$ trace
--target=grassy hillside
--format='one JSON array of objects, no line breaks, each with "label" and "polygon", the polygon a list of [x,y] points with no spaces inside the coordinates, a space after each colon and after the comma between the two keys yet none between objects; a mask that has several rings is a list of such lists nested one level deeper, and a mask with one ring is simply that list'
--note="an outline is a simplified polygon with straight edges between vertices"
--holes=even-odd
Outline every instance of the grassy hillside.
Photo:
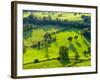
[{"label": "grassy hillside", "polygon": [[51,17],[52,20],[54,20],[58,18],[58,19],[62,20],[75,21],[83,21],[83,19],[81,17],[82,15],[89,16],[91,15],[87,13],[74,13],[70,12],[72,13],[68,12],[44,12],[34,11],[32,12],[24,12],[23,18],[26,18],[30,16],[30,14],[37,17],[39,19],[43,19],[43,17],[48,17],[46,18]]},{"label": "grassy hillside", "polygon": [[[72,67],[79,66],[77,67],[86,66],[90,66],[91,64],[91,52],[89,50],[90,46],[90,42],[88,41],[87,40],[81,33],[83,30],[75,28],[71,28],[67,29],[66,27],[54,25],[40,25],[32,24],[32,27],[36,27],[35,28],[28,31],[24,31],[23,33],[24,41],[23,39],[24,45],[23,58],[23,69],[27,69],[42,68],[49,68],[66,67]],[[26,18],[31,14],[34,16],[35,16],[40,19],[42,19],[44,16],[48,18],[49,17],[51,17],[52,20],[56,20],[57,18],[61,20],[76,21],[84,22],[81,16],[82,15],[90,16],[90,14],[80,13],[74,13],[52,12],[32,12],[28,11],[30,12],[24,12],[23,17]],[[47,33],[49,33],[53,39],[56,38],[56,41],[53,41],[47,45],[46,46],[48,47],[45,47],[45,44],[44,44],[38,48],[37,46],[33,47],[31,46],[38,44],[39,41],[43,41],[44,39],[44,35]],[[64,46],[68,48],[68,49],[69,62],[65,61],[67,60],[63,61],[59,60],[60,54],[59,56],[59,51],[61,46]],[[72,41],[67,40],[69,39],[67,38],[72,37]],[[37,60],[38,58],[38,62],[36,63],[33,61]],[[77,36],[77,39],[75,39],[75,36]]]},{"label": "grassy hillside", "polygon": [[[24,59],[23,64],[31,63],[29,62],[34,62],[35,59],[38,59],[40,61],[47,60],[48,58],[50,59],[59,57],[59,50],[60,46],[64,46],[63,45],[68,47],[69,49],[69,53],[70,59],[75,59],[75,53],[71,47],[70,49],[70,45],[72,44],[79,54],[80,58],[79,56],[79,59],[87,59],[91,57],[89,56],[90,57],[85,57],[84,53],[82,52],[86,51],[87,51],[87,50],[90,45],[90,44],[84,37],[79,34],[78,33],[79,30],[74,30],[75,29],[71,30],[67,30],[63,32],[61,32],[55,35],[51,35],[54,36],[56,36],[57,40],[58,41],[54,42],[51,43],[49,48],[48,49],[48,53],[46,53],[45,48],[40,49],[34,48],[32,48],[28,47],[25,52],[24,54],[23,61]],[[32,35],[34,37],[31,37],[30,41],[32,40],[34,41],[32,41],[34,45],[35,41],[39,41],[43,39],[43,36],[45,32],[43,29],[36,29],[38,30],[33,30]],[[69,36],[73,37],[74,38],[74,36],[76,36],[77,34],[78,38],[77,40],[73,39],[72,42],[71,43],[67,40]],[[33,63],[31,64],[25,65],[24,67],[25,69],[35,67],[33,68],[38,68],[33,66],[31,67],[28,66],[32,65],[37,65]],[[90,61],[88,62],[87,61],[85,65],[85,62],[84,65],[81,63],[79,66],[87,66],[91,64],[87,64],[88,63],[90,62]],[[41,63],[37,66],[39,67],[43,67],[41,65],[45,64],[46,63]],[[29,44],[32,43],[26,40],[26,42],[29,42]],[[47,66],[50,67],[52,67],[52,65]],[[49,61],[50,63],[53,61]],[[50,32],[52,30],[51,28]],[[59,64],[61,65],[60,62]],[[78,64],[76,65],[78,66]],[[75,66],[74,64],[73,66]],[[56,66],[57,68],[57,65]]]}]

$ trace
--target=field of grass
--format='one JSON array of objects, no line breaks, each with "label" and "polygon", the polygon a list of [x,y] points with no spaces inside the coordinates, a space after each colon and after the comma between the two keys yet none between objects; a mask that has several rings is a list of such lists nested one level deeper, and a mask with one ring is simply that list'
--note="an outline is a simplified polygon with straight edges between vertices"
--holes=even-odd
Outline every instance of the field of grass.
[{"label": "field of grass", "polygon": [[[23,60],[23,64],[27,64],[28,65],[24,65],[24,69],[38,68],[42,67],[41,68],[43,67],[44,69],[44,66],[40,66],[43,65],[45,65],[46,68],[46,65],[48,69],[48,67],[53,67],[52,65],[47,66],[48,64],[52,64],[51,63],[55,65],[55,67],[60,67],[61,65],[62,64],[58,61],[57,60],[55,61],[56,60],[46,62],[42,62],[37,64],[31,63],[32,64],[28,64],[26,63],[34,62],[35,59],[39,59],[39,61],[47,60],[48,58],[50,59],[59,57],[59,47],[62,46],[67,46],[69,49],[69,53],[70,59],[75,59],[75,52],[70,47],[71,44],[73,45],[79,54],[80,58],[79,56],[79,59],[86,59],[86,60],[90,58],[90,55],[89,57],[85,57],[83,53],[84,50],[88,51],[87,50],[90,45],[90,44],[84,37],[79,34],[78,35],[79,30],[74,30],[75,29],[71,30],[67,30],[56,34],[57,35],[51,35],[53,36],[51,37],[56,36],[57,40],[58,41],[54,42],[51,43],[49,48],[48,49],[48,54],[46,53],[45,48],[40,49],[40,50],[36,48],[34,48],[28,47],[25,52],[24,55]],[[33,45],[35,41],[39,41],[43,38],[44,32],[45,34],[45,30],[46,29],[36,29],[38,30],[33,30],[32,32],[32,36],[30,40],[34,39],[33,40]],[[72,65],[75,66],[79,66],[77,65],[82,66],[89,66],[90,64],[90,60],[88,61],[85,62],[87,63],[79,63],[76,65]],[[76,36],[77,34],[78,38],[77,40],[73,39],[71,43],[67,40],[68,37],[70,36],[74,38],[74,36]],[[46,31],[48,31],[48,32],[52,30],[53,26],[51,29],[47,30]],[[76,60],[74,60],[69,64],[71,64]],[[30,42],[28,41],[26,40],[26,42]],[[68,65],[67,63],[66,67]],[[59,64],[57,63],[59,62]],[[31,42],[30,43],[31,45]]]},{"label": "field of grass", "polygon": [[[28,31],[23,32],[23,36],[24,38],[23,42],[25,47],[26,47],[25,49],[23,48],[25,51],[23,51],[23,69],[27,69],[44,68],[49,68],[66,67],[75,67],[90,66],[91,64],[91,53],[89,53],[86,55],[85,56],[84,51],[88,51],[88,49],[90,46],[90,42],[82,35],[79,33],[83,30],[74,28],[66,29],[66,28],[62,26],[52,25],[38,25],[32,24],[33,27],[37,27],[37,28],[32,29]],[[76,13],[71,13],[51,12],[25,12],[23,16],[23,17],[27,17],[31,14],[35,16],[40,19],[41,19],[45,16],[46,17],[51,16],[52,20],[56,20],[56,18],[59,18],[60,20],[77,21],[83,21],[83,18],[82,20],[81,15],[85,15],[90,16],[90,14],[84,14],[86,13],[79,14],[81,13],[74,14]],[[44,39],[44,35],[47,33],[51,34],[52,39],[56,37],[56,41],[50,43],[48,48],[42,47],[40,47],[40,49],[36,47],[32,47],[30,46],[34,45],[40,41],[42,41]],[[62,46],[66,46],[68,48],[69,62],[65,61],[65,62],[58,60],[58,57],[60,57],[59,52],[59,48]],[[72,41],[71,42],[67,39],[70,37],[72,37]],[[35,61],[37,58],[39,62],[38,63],[34,63],[34,59]],[[76,58],[76,51],[79,56],[80,57]],[[58,32],[56,31],[61,31],[61,32],[54,34],[51,33]],[[73,38],[76,36],[78,36],[78,38],[76,39]],[[65,29],[64,31],[62,30]]]},{"label": "field of grass", "polygon": [[58,18],[58,19],[62,20],[75,21],[82,21],[84,20],[80,17],[83,15],[90,16],[90,14],[86,13],[78,13],[74,14],[76,13],[72,13],[68,12],[70,13],[66,12],[37,12],[33,11],[35,12],[25,12],[23,16],[25,18],[29,16],[30,14],[37,17],[39,19],[43,19],[43,17],[51,17],[52,20],[54,20]]}]

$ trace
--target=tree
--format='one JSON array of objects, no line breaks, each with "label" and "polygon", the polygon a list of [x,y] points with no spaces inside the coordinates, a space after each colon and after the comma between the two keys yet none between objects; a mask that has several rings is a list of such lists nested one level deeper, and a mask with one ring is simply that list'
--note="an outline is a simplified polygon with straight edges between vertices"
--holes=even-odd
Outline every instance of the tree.
[{"label": "tree", "polygon": [[90,42],[91,40],[91,33],[88,31],[84,31],[84,33],[83,34],[86,39]]},{"label": "tree", "polygon": [[48,40],[45,39],[43,45],[44,43],[45,53],[45,57],[49,60],[48,48],[49,46]]},{"label": "tree", "polygon": [[48,38],[51,40],[52,39],[51,34],[48,34]]},{"label": "tree", "polygon": [[38,48],[39,50],[40,48],[40,44],[41,42],[39,40],[37,44]]},{"label": "tree", "polygon": [[82,36],[83,38],[84,31],[80,31],[81,38]]},{"label": "tree", "polygon": [[85,23],[90,23],[91,21],[91,17],[90,16],[82,15],[81,17]]},{"label": "tree", "polygon": [[87,53],[90,53],[91,51],[91,47],[88,47],[88,49]]},{"label": "tree", "polygon": [[76,62],[78,61],[79,57],[80,57],[78,52],[75,52],[75,56]]},{"label": "tree", "polygon": [[84,51],[83,53],[86,58],[87,56],[87,51]]},{"label": "tree", "polygon": [[72,37],[68,37],[68,40],[71,42],[73,38]]},{"label": "tree", "polygon": [[34,63],[38,63],[39,61],[40,60],[36,59],[35,58]]},{"label": "tree", "polygon": [[48,36],[49,38],[47,31],[44,36],[44,40],[48,40]]},{"label": "tree", "polygon": [[45,33],[44,38],[44,40],[48,42],[49,44],[52,40],[52,37],[50,33]]},{"label": "tree", "polygon": [[77,35],[73,38],[77,40],[78,36]]},{"label": "tree", "polygon": [[61,46],[59,49],[59,55],[62,60],[69,60],[68,49],[66,46]]},{"label": "tree", "polygon": [[78,15],[76,14],[78,13],[74,13],[74,16]]},{"label": "tree", "polygon": [[58,14],[58,17],[62,17],[62,14]]}]

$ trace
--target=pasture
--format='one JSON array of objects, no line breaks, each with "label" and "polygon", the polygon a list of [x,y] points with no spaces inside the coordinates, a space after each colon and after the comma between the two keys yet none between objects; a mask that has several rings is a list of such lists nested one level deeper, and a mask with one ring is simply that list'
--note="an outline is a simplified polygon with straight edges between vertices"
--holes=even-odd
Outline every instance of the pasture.
[{"label": "pasture", "polygon": [[[34,28],[27,31],[24,31],[23,34],[24,39],[23,40],[23,59],[23,69],[28,69],[45,68],[49,68],[66,67],[76,67],[91,66],[91,51],[89,51],[91,46],[90,45],[91,43],[80,33],[84,30],[76,28],[68,28],[68,29],[65,27],[57,25],[52,25],[48,24],[44,25],[40,25],[32,24],[32,28],[33,26]],[[45,16],[46,17],[52,16],[51,17],[52,20],[56,20],[57,18],[61,20],[76,21],[83,22],[83,18],[82,20],[81,15],[91,16],[89,15],[91,14],[82,14],[76,13],[78,14],[72,13],[66,13],[54,12],[56,13],[48,12],[35,12],[31,13],[29,12],[25,12],[24,15],[25,18],[29,16],[31,14],[35,16],[39,19],[41,19]],[[65,47],[67,51],[66,53],[65,51],[65,56],[67,53],[67,57],[66,60],[62,60],[60,53],[60,52],[64,52],[59,50],[62,48],[60,47]],[[45,41],[45,36],[46,34],[50,34],[50,39],[47,38]],[[71,39],[68,38],[71,37]]]},{"label": "pasture", "polygon": [[[34,68],[51,67],[55,66],[56,67],[60,67],[61,65],[61,63],[57,60],[56,59],[54,60],[42,62],[36,64],[35,62],[35,64],[33,63],[35,59],[39,59],[37,60],[42,61],[50,59],[59,57],[59,50],[60,46],[65,46],[69,48],[69,58],[71,59],[75,59],[75,52],[70,46],[72,43],[73,46],[77,51],[80,57],[78,58],[83,60],[83,62],[79,63],[78,63],[75,65],[72,66],[89,66],[90,64],[90,60],[83,64],[84,60],[88,60],[90,58],[90,54],[88,57],[85,56],[83,52],[88,50],[88,48],[90,45],[90,43],[83,37],[85,36],[81,36],[81,35],[77,33],[81,30],[77,30],[71,29],[73,30],[68,30],[61,32],[60,32],[56,34],[52,34],[52,37],[55,37],[56,35],[56,40],[57,38],[56,42],[54,42],[50,43],[50,47],[48,47],[48,51],[47,53],[45,48],[39,48],[41,49],[35,48],[30,47],[32,43],[33,44],[34,44],[43,39],[43,35],[45,34],[45,30],[50,33],[57,31],[57,29],[53,27],[49,27],[51,28],[48,28],[48,30],[46,29],[42,29],[40,28],[32,30],[32,37],[28,39],[25,40],[25,44],[29,47],[27,47],[25,52],[24,55],[23,60],[23,64],[26,64],[32,62],[31,64],[25,65],[24,66],[25,69],[30,68],[28,69]],[[72,42],[70,43],[68,39],[69,36],[73,37],[73,38]],[[71,61],[70,65],[71,64],[75,62],[75,60],[71,60]],[[78,38],[77,40],[75,39],[74,38],[77,34]],[[53,66],[51,65],[49,64],[53,64]],[[70,64],[66,64],[66,66],[68,65]],[[36,66],[38,67],[33,67]]]}]

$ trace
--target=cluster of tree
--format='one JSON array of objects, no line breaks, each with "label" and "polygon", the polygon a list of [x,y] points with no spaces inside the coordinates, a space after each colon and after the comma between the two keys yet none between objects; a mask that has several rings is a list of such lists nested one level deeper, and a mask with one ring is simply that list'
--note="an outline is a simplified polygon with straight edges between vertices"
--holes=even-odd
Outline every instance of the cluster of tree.
[{"label": "cluster of tree", "polygon": [[88,47],[88,48],[87,52],[86,49],[83,53],[85,57],[88,57],[88,53],[89,55],[91,51],[91,47]]},{"label": "cluster of tree", "polygon": [[[83,29],[83,28],[90,27],[90,19],[91,21],[90,16],[88,16],[82,15],[81,17],[83,20],[83,22],[79,21],[75,21],[61,20],[60,18],[52,19],[50,15],[48,17],[44,16],[43,18],[39,18],[33,15],[31,15],[28,17],[23,19],[23,23],[26,24],[30,24],[43,25],[57,25],[62,27],[63,26],[64,27],[71,28],[71,27]],[[58,15],[61,16],[63,15]]]},{"label": "cluster of tree", "polygon": [[24,24],[23,28],[24,26],[23,30],[25,31],[29,31],[28,30],[32,29],[32,24]]},{"label": "cluster of tree", "polygon": [[61,57],[58,57],[58,60],[63,61],[67,60],[68,61],[69,61],[68,48],[65,46],[61,46],[59,49],[59,56]]},{"label": "cluster of tree", "polygon": [[91,40],[91,33],[89,31],[85,31],[83,34],[88,41],[90,42]]},{"label": "cluster of tree", "polygon": [[[71,37],[68,37],[68,39],[71,43],[72,39],[73,41],[73,37],[69,36]],[[77,41],[78,36],[76,35],[75,37],[74,35],[74,39],[76,39]]]},{"label": "cluster of tree", "polygon": [[90,43],[91,39],[91,30],[89,28],[85,28],[79,33],[82,37],[83,35]]},{"label": "cluster of tree", "polygon": [[39,28],[37,24],[37,26],[33,26],[33,24],[24,24],[23,29],[25,31],[29,31],[33,29]]},{"label": "cluster of tree", "polygon": [[56,37],[52,37],[51,35],[53,34],[47,33],[44,34],[44,39],[40,41],[39,41],[35,44],[34,44],[30,47],[36,48],[37,46],[39,50],[42,46],[43,47],[47,48],[51,45],[49,44],[56,41]]},{"label": "cluster of tree", "polygon": [[[70,49],[65,46],[61,46],[59,49],[59,57],[53,59],[56,59],[62,62],[64,62],[67,63],[65,62],[69,63],[70,61],[69,53],[68,52],[69,50]],[[75,52],[75,57],[74,55],[75,59],[75,62],[80,61],[79,58],[80,56],[78,52],[76,50]],[[88,57],[89,52],[90,54],[91,49],[90,48],[92,47],[88,47],[88,50],[83,52],[84,56],[87,57]],[[37,63],[42,62],[38,60],[40,59],[36,59],[35,58],[34,63]],[[53,60],[52,58],[51,60]]]},{"label": "cluster of tree", "polygon": [[91,23],[91,17],[90,16],[82,15],[81,17],[85,23]]},{"label": "cluster of tree", "polygon": [[[51,33],[45,33],[44,38],[44,40],[38,41],[35,45],[34,43],[31,47],[35,48],[38,47],[39,49],[44,46],[44,47],[48,48],[50,45],[50,43],[55,42],[56,42],[56,37],[52,37],[52,35],[51,37],[52,33],[50,34]],[[72,37],[71,36],[67,38],[70,42],[71,44],[71,42],[73,39],[73,37],[76,41],[78,38],[77,34],[76,36]]]}]

